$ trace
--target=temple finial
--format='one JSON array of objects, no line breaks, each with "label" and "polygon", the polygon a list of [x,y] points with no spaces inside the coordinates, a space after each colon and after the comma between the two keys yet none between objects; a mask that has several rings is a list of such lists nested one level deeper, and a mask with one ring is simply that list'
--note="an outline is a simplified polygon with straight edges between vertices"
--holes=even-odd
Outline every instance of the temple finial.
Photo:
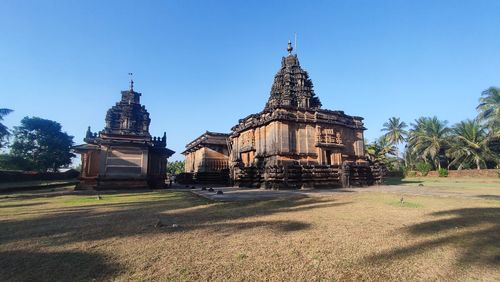
[{"label": "temple finial", "polygon": [[287,52],[288,50],[289,55],[291,55],[293,50],[292,44],[290,40],[288,42]]},{"label": "temple finial", "polygon": [[89,125],[86,132],[86,138],[91,138],[92,136],[91,128]]},{"label": "temple finial", "polygon": [[128,73],[128,74],[130,77],[130,91],[133,91],[133,86],[134,82],[132,77],[133,75],[133,73]]}]

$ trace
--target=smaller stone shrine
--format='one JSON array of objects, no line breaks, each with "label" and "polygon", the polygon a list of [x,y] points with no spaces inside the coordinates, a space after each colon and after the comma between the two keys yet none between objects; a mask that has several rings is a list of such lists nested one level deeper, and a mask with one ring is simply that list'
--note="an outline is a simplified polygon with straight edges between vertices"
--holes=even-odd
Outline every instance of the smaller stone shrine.
[{"label": "smaller stone shrine", "polygon": [[151,120],[145,106],[140,104],[141,93],[134,91],[131,79],[130,89],[121,92],[121,100],[108,111],[105,119],[106,125],[104,129],[98,133],[92,133],[89,126],[87,131],[84,144],[73,147],[75,152],[81,154],[82,164],[80,182],[76,189],[89,189],[150,188],[161,188],[165,186],[167,160],[174,152],[166,147],[166,133],[161,137],[152,137],[149,132],[149,127]]},{"label": "smaller stone shrine", "polygon": [[206,131],[206,132],[191,142],[186,146],[186,150],[182,153],[185,157],[185,173],[179,177],[184,178],[184,182],[189,183],[195,182],[200,183],[225,183],[229,181],[229,152],[228,148],[229,134],[212,132]]}]

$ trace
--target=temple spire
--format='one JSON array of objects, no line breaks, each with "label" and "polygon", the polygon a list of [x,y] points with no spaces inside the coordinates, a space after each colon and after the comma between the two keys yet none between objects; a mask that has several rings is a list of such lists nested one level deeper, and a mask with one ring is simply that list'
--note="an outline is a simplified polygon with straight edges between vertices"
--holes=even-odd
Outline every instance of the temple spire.
[{"label": "temple spire", "polygon": [[289,55],[291,55],[293,50],[292,44],[290,40],[288,42],[287,52],[288,50]]},{"label": "temple spire", "polygon": [[130,77],[130,91],[133,92],[133,86],[134,82],[132,77],[133,73],[128,73],[128,74]]}]

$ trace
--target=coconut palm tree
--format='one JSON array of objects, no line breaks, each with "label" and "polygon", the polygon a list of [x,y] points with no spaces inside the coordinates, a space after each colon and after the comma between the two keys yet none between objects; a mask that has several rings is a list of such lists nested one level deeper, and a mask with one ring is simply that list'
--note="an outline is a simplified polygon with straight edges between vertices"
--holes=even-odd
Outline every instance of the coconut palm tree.
[{"label": "coconut palm tree", "polygon": [[385,138],[383,136],[376,140],[372,143],[366,145],[366,155],[370,160],[375,162],[376,161],[387,162],[387,155],[396,155],[396,152],[397,148]]},{"label": "coconut palm tree", "polygon": [[2,142],[6,136],[7,137],[10,136],[10,132],[7,127],[2,122],[4,117],[13,111],[13,110],[5,108],[0,108],[0,147],[1,149],[3,145]]},{"label": "coconut palm tree", "polygon": [[478,170],[486,165],[485,161],[493,156],[489,152],[487,145],[487,141],[488,141],[485,127],[476,120],[466,120],[458,123],[452,128],[453,137],[450,143],[450,148],[447,153],[452,159],[450,165],[458,164],[458,169],[460,169],[467,164],[474,164]]},{"label": "coconut palm tree", "polygon": [[430,162],[437,168],[441,168],[440,159],[444,154],[447,147],[448,149],[450,128],[446,126],[448,122],[439,120],[436,116],[433,117],[421,117],[412,124],[413,128],[409,131],[408,146],[412,153],[416,155],[420,159],[426,162]]},{"label": "coconut palm tree", "polygon": [[389,120],[383,124],[383,128],[380,130],[386,132],[383,136],[389,142],[394,145],[396,145],[396,157],[399,157],[399,150],[397,147],[397,145],[406,141],[407,136],[408,132],[405,129],[407,128],[407,124],[404,122],[400,121],[400,118],[392,117]]},{"label": "coconut palm tree", "polygon": [[396,145],[405,141],[408,133],[405,129],[407,128],[407,124],[404,122],[400,121],[400,118],[392,117],[389,120],[383,124],[383,129],[382,127],[381,131],[385,131],[384,137],[391,143]]},{"label": "coconut palm tree", "polygon": [[484,121],[487,125],[490,131],[494,135],[500,134],[500,88],[496,87],[490,87],[482,92],[481,96],[479,100],[479,104],[476,109],[477,109],[479,113],[478,118],[480,121]]}]

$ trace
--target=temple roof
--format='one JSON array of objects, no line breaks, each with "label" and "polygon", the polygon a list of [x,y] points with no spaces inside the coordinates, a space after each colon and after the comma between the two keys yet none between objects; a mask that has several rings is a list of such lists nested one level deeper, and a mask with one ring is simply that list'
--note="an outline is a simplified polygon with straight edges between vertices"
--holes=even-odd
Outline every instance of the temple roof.
[{"label": "temple roof", "polygon": [[220,145],[225,146],[227,145],[227,141],[230,135],[230,134],[206,131],[206,132],[201,135],[197,138],[185,146],[187,148],[180,154],[185,154],[199,147],[201,147],[209,145]]},{"label": "temple roof", "polygon": [[143,105],[140,104],[140,99],[141,93],[134,91],[133,86],[133,81],[131,80],[129,90],[121,91],[122,96],[120,101],[116,103],[116,105],[109,109],[106,116],[106,128],[101,132],[107,134],[128,135],[132,135],[150,137],[149,131],[150,119],[149,114]]},{"label": "temple roof", "polygon": [[312,82],[309,78],[308,73],[300,67],[300,63],[296,54],[292,54],[293,48],[290,41],[288,43],[288,56],[282,58],[281,68],[275,76],[271,90],[269,99],[265,107],[265,110],[270,110],[277,107],[294,107],[308,109],[318,109],[322,106],[319,98],[315,96]]}]

